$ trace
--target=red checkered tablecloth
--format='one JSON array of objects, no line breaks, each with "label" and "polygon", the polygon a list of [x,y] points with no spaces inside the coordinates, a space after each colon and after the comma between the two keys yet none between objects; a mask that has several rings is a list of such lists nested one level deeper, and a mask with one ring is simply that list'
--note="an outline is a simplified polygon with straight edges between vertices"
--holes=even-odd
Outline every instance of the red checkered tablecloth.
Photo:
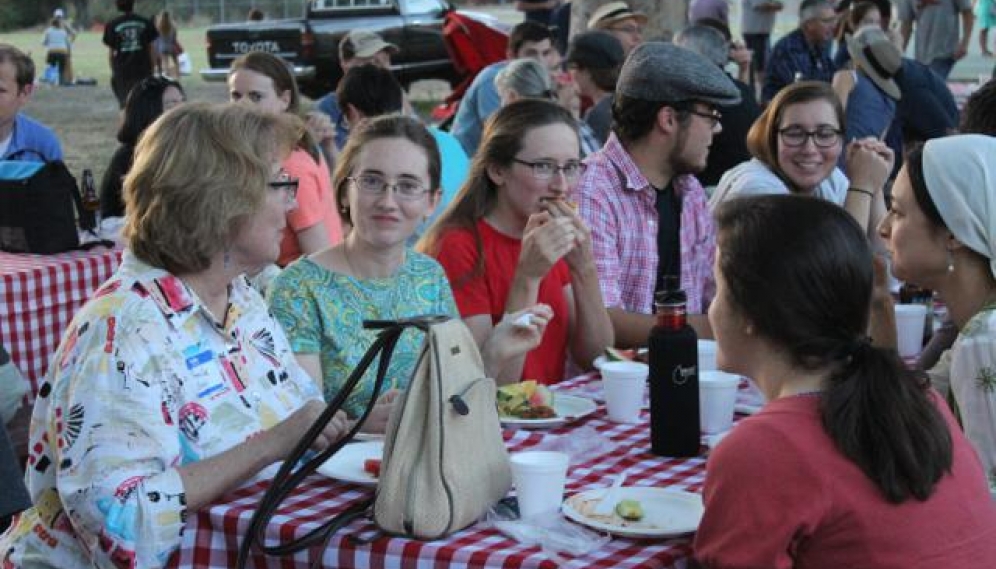
[{"label": "red checkered tablecloth", "polygon": [[32,398],[65,329],[78,309],[88,300],[93,291],[113,274],[120,262],[121,250],[96,247],[88,251],[75,251],[53,255],[16,254],[0,252],[0,341],[6,348],[15,364],[32,384]]},{"label": "red checkered tablecloth", "polygon": [[[335,535],[327,548],[322,553],[322,566],[343,568],[448,567],[554,568],[558,566],[535,547],[526,547],[492,529],[474,526],[443,540],[426,542],[377,534],[375,525],[369,519],[354,522]],[[601,404],[596,413],[573,424],[547,431],[505,431],[509,451],[525,450],[553,436],[569,436],[583,426],[590,427],[617,444],[615,450],[570,468],[566,494],[608,486],[618,472],[630,468],[627,485],[668,487],[700,492],[705,472],[705,457],[686,459],[665,459],[649,453],[649,424],[622,425],[609,422]],[[263,495],[267,482],[258,482],[235,491],[216,504],[191,517],[186,528],[181,551],[173,557],[171,567],[234,567],[239,545],[245,534],[256,505]],[[335,481],[317,474],[305,480],[301,487],[284,504],[267,529],[268,542],[273,543],[302,535],[357,501],[371,496],[372,489]],[[665,540],[641,540],[616,538],[598,550],[559,566],[579,568],[617,567],[638,569],[683,567],[691,551],[690,539],[685,537]],[[318,552],[302,552],[292,558],[266,558],[260,555],[254,558],[255,567],[307,568]],[[558,387],[570,389],[592,380],[595,376],[583,376]],[[378,536],[370,543],[358,543],[347,536],[371,537]]]}]

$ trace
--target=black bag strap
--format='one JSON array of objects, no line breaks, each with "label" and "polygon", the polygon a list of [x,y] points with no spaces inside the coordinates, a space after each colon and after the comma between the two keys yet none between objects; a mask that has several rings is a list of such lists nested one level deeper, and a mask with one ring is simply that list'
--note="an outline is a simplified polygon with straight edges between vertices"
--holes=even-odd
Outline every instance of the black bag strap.
[{"label": "black bag strap", "polygon": [[[335,532],[353,520],[366,514],[372,504],[372,499],[365,500],[349,508],[308,533],[289,542],[272,545],[265,544],[265,529],[280,505],[300,483],[352,439],[373,409],[386,376],[389,363],[401,334],[410,326],[426,331],[432,324],[448,320],[449,316],[432,315],[389,321],[370,320],[363,323],[364,328],[380,330],[376,338],[334,399],[329,403],[284,461],[253,514],[246,537],[240,545],[237,561],[238,569],[244,568],[253,545],[258,544],[259,549],[268,555],[280,556],[294,553],[317,544],[324,546]],[[379,353],[380,356],[374,388],[362,414],[346,436],[295,469],[324,428],[342,407]]]},{"label": "black bag strap", "polygon": [[3,160],[16,160],[29,153],[33,153],[39,157],[41,162],[46,163],[51,163],[42,152],[38,150],[31,148],[24,148],[14,152],[3,158]]}]

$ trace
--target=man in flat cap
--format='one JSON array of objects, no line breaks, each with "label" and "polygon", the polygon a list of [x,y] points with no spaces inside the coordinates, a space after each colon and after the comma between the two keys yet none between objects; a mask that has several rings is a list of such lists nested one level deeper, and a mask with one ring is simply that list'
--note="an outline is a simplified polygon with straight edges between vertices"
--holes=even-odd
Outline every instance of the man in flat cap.
[{"label": "man in flat cap", "polygon": [[702,337],[712,337],[704,313],[716,291],[711,267],[715,253],[714,230],[703,188],[693,174],[704,169],[713,135],[722,129],[716,106],[735,104],[741,99],[737,87],[717,65],[687,49],[660,42],[647,42],[636,48],[622,66],[613,104],[613,131],[602,150],[586,159],[587,169],[575,190],[580,214],[591,229],[593,251],[602,291],[614,328],[617,346],[632,347],[644,344],[656,320],[652,317],[654,293],[662,288],[666,276],[676,276],[687,294],[689,321]]},{"label": "man in flat cap", "polygon": [[621,43],[627,56],[637,45],[643,43],[642,31],[647,22],[647,16],[642,13],[633,11],[624,1],[614,1],[599,6],[590,16],[587,25],[588,30],[604,30],[615,36]]}]

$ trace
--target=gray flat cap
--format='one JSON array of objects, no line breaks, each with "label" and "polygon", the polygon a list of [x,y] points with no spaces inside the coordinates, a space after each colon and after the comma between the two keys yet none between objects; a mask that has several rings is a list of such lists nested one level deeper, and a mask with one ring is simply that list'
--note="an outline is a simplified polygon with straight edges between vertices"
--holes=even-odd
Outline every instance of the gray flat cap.
[{"label": "gray flat cap", "polygon": [[663,42],[645,42],[634,49],[622,66],[617,85],[616,93],[633,98],[647,101],[677,103],[688,101],[699,101],[716,105],[734,105],[740,103],[740,93],[733,81],[717,66],[702,56],[687,49]]}]

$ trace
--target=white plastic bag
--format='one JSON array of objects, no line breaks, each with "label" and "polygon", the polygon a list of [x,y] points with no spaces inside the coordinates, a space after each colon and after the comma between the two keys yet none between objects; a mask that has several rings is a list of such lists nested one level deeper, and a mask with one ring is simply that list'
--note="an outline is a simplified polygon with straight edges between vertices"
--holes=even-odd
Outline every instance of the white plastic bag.
[{"label": "white plastic bag", "polygon": [[192,71],[192,64],[189,55],[185,52],[178,54],[177,59],[179,68],[179,72],[181,76],[191,75]]},{"label": "white plastic bag", "polygon": [[520,519],[517,512],[510,509],[508,499],[493,506],[483,519],[484,526],[493,528],[510,538],[528,546],[539,546],[544,554],[558,565],[569,562],[564,556],[574,559],[584,556],[602,547],[611,541],[611,535],[592,530],[570,522],[558,511],[532,517],[526,520]]},{"label": "white plastic bag", "polygon": [[42,82],[47,83],[53,85],[57,85],[59,82],[59,77],[60,71],[59,66],[55,64],[47,65],[42,77]]}]

